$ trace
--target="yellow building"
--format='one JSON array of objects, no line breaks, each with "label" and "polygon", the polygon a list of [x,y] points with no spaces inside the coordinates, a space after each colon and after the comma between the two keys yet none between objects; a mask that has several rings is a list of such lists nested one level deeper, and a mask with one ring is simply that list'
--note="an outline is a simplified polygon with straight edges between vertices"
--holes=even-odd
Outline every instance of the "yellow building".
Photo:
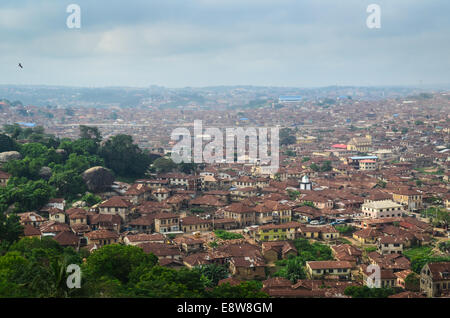
[{"label": "yellow building", "polygon": [[272,224],[261,226],[256,230],[255,235],[255,239],[258,241],[275,241],[292,240],[296,238],[297,229],[300,227],[301,223],[295,222],[287,222],[289,223],[277,224]]},{"label": "yellow building", "polygon": [[423,208],[423,204],[422,200],[423,196],[418,191],[410,189],[400,189],[398,190],[393,192],[393,200],[398,203],[403,205],[410,211],[412,211]]},{"label": "yellow building", "polygon": [[370,152],[372,149],[372,138],[369,134],[364,137],[353,137],[347,145],[347,150],[353,151],[364,152]]},{"label": "yellow building", "polygon": [[350,279],[351,275],[352,264],[347,261],[309,261],[305,263],[308,275],[311,279],[315,279],[327,277],[331,277],[339,279]]}]

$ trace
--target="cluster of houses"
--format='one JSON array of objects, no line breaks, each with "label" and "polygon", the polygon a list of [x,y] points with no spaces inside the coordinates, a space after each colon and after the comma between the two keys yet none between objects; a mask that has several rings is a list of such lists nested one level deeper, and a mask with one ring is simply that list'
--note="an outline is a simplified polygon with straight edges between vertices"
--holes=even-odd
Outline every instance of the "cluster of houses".
[{"label": "cluster of houses", "polygon": [[[435,255],[444,256],[449,254],[438,249],[437,243],[449,241],[448,224],[440,223],[429,209],[450,212],[450,172],[448,110],[433,105],[448,103],[448,96],[439,94],[419,108],[414,102],[403,103],[396,99],[379,102],[340,100],[331,108],[322,108],[308,103],[273,109],[244,110],[253,125],[295,127],[295,144],[280,146],[280,167],[276,173],[257,163],[231,164],[221,163],[204,165],[194,173],[157,173],[129,184],[116,181],[108,192],[99,193],[103,200],[94,206],[85,206],[79,202],[69,205],[62,199],[53,199],[39,211],[32,211],[19,215],[27,236],[52,237],[62,245],[93,251],[109,244],[139,245],[146,253],[155,253],[161,265],[176,268],[220,264],[228,267],[231,275],[219,283],[238,284],[242,281],[255,279],[263,281],[263,290],[273,297],[344,297],[345,287],[369,284],[371,264],[380,267],[380,287],[401,287],[404,292],[391,296],[396,298],[423,297],[444,297],[450,295],[449,262],[427,263],[418,274],[411,269],[411,260],[403,254],[407,249],[429,245]],[[293,241],[300,238],[327,245],[332,249],[333,260],[320,261],[308,260],[303,268],[308,278],[294,282],[273,275],[279,268],[276,262],[299,254]],[[172,113],[173,125],[181,125],[176,119],[190,120],[189,116],[206,116],[213,125],[222,120],[231,124],[236,122],[234,111],[221,113],[221,118],[213,111],[200,113],[187,114]],[[242,235],[237,239],[224,239],[217,230],[226,231]],[[10,175],[0,170],[0,186],[6,185]]]},{"label": "cluster of houses", "polygon": [[[139,246],[147,253],[154,253],[162,266],[191,268],[208,264],[219,264],[229,267],[230,277],[220,282],[235,284],[247,280],[263,280],[263,290],[273,297],[344,297],[345,287],[368,284],[367,266],[374,264],[381,269],[381,287],[401,287],[405,289],[403,297],[441,296],[450,291],[448,276],[449,263],[437,265],[430,263],[420,275],[412,273],[410,260],[403,255],[403,249],[431,244],[436,234],[434,226],[419,217],[408,208],[411,201],[418,205],[422,203],[423,194],[417,191],[378,187],[375,181],[371,187],[356,188],[361,175],[338,186],[332,184],[339,176],[327,180],[326,187],[315,179],[314,175],[289,176],[283,180],[276,176],[243,175],[229,167],[222,171],[210,167],[198,175],[187,175],[179,173],[161,174],[149,179],[136,180],[134,184],[115,183],[110,191],[102,194],[105,200],[93,206],[84,206],[79,202],[68,208],[64,199],[53,199],[39,211],[20,213],[20,219],[25,228],[24,235],[31,237],[52,237],[62,245],[93,252],[107,244],[122,244]],[[279,269],[276,262],[299,254],[292,241],[299,238],[316,241],[330,246],[334,259],[325,261],[307,261],[304,268],[309,279],[293,282],[272,275]],[[216,230],[223,230],[241,234],[241,238],[228,240],[218,236]],[[413,286],[406,284],[408,275],[416,276],[420,283]],[[353,233],[347,234],[338,231],[338,226],[353,227]],[[204,178],[214,183],[205,187]]]}]

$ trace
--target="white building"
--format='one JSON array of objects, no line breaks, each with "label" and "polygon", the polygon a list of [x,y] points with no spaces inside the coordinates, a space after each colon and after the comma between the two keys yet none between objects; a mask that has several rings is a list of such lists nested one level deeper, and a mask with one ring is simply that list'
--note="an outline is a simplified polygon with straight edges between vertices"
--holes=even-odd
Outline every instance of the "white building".
[{"label": "white building", "polygon": [[308,176],[306,175],[304,175],[300,183],[300,190],[312,190],[312,184]]},{"label": "white building", "polygon": [[385,200],[381,201],[375,201],[362,204],[362,211],[364,216],[374,218],[397,217],[401,217],[403,213],[403,206],[391,200]]}]

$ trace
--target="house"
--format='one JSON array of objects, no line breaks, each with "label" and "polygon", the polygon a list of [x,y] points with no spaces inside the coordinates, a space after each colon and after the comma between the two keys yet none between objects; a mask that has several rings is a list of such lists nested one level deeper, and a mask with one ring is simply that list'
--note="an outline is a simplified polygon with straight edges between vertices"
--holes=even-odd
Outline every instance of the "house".
[{"label": "house", "polygon": [[56,208],[61,210],[65,210],[65,204],[66,202],[64,198],[53,198],[49,200],[49,201],[46,205],[47,208]]},{"label": "house", "polygon": [[66,216],[64,211],[58,208],[52,207],[47,210],[49,216],[49,220],[58,222],[63,223],[67,222],[66,221]]},{"label": "house", "polygon": [[189,205],[193,207],[209,209],[214,209],[219,208],[225,206],[225,203],[223,202],[217,197],[216,196],[207,194],[208,195],[204,195],[196,197],[196,198],[189,201]]},{"label": "house", "polygon": [[258,246],[250,244],[246,242],[241,242],[243,243],[228,244],[220,246],[216,250],[230,256],[229,265],[230,271],[235,278],[242,280],[261,280],[266,278],[265,269],[265,261]]},{"label": "house", "polygon": [[348,142],[347,146],[347,150],[360,152],[365,153],[372,151],[372,138],[369,134],[364,137],[354,137]]},{"label": "house", "polygon": [[437,297],[447,295],[448,297],[450,290],[450,262],[433,262],[425,265],[422,269],[420,275],[420,291],[424,293],[429,297]]},{"label": "house", "polygon": [[223,211],[224,218],[229,218],[234,219],[237,223],[240,228],[251,225],[254,225],[256,221],[255,216],[255,212],[252,207],[249,206],[242,203],[232,203],[224,208]]},{"label": "house", "polygon": [[61,246],[65,247],[69,247],[78,248],[80,243],[80,237],[70,231],[63,231],[54,236],[53,239],[58,242]]},{"label": "house", "polygon": [[87,244],[90,245],[94,244],[98,247],[99,247],[106,245],[118,243],[119,235],[115,232],[107,230],[97,230],[85,234],[85,238],[87,239]]},{"label": "house", "polygon": [[39,238],[41,237],[41,233],[39,229],[36,228],[29,224],[25,225],[24,226],[23,233],[24,233],[23,237],[31,237],[29,238],[35,237]]},{"label": "house", "polygon": [[200,266],[211,264],[215,264],[220,265],[229,266],[229,261],[231,257],[228,253],[221,252],[216,250],[212,250],[207,252],[198,252],[187,256],[183,258],[183,263],[187,268],[191,269],[195,267]]},{"label": "house", "polygon": [[409,211],[416,211],[422,208],[423,206],[423,200],[422,202],[423,197],[421,193],[416,190],[404,188],[399,188],[401,189],[395,190],[392,192],[393,200],[394,201],[404,206]]},{"label": "house", "polygon": [[267,200],[262,203],[263,205],[271,210],[274,223],[286,223],[291,221],[292,219],[292,210],[291,206],[275,201],[271,200]]},{"label": "house", "polygon": [[374,160],[367,159],[365,160],[360,160],[359,163],[359,170],[364,171],[372,171],[377,169],[377,162]]},{"label": "house", "polygon": [[151,242],[153,243],[141,243],[137,245],[138,247],[142,248],[144,252],[148,254],[151,253],[158,257],[158,260],[161,261],[165,259],[181,261],[182,259],[182,255],[180,249],[176,246],[167,244],[159,243],[155,243]]},{"label": "house", "polygon": [[378,253],[383,254],[391,254],[395,253],[402,254],[403,251],[404,241],[403,239],[393,236],[384,236],[379,238],[378,237],[377,245],[377,249]]},{"label": "house", "polygon": [[154,190],[153,190],[152,194],[157,201],[160,202],[165,200],[169,197],[171,192],[167,188],[161,187],[162,188],[158,188]]},{"label": "house", "polygon": [[205,241],[204,240],[189,236],[180,236],[173,239],[173,243],[177,245],[181,250],[188,254],[198,252],[203,250]]},{"label": "house", "polygon": [[18,215],[20,219],[20,223],[25,226],[26,225],[30,225],[37,228],[42,224],[47,221],[46,219],[35,212],[26,212],[24,213],[19,213]]},{"label": "house", "polygon": [[356,286],[357,284],[349,281],[333,280],[298,280],[295,284],[291,284],[291,286],[283,286],[288,284],[284,281],[283,281],[266,284],[264,288],[264,281],[262,291],[272,297],[283,298],[347,298],[351,296],[345,296],[345,289],[350,286]]},{"label": "house", "polygon": [[334,201],[329,198],[325,196],[319,195],[315,193],[311,193],[309,190],[307,194],[303,194],[299,197],[299,201],[303,203],[310,202],[312,202],[317,209],[332,209],[334,206]]},{"label": "house", "polygon": [[350,262],[346,261],[306,261],[306,269],[308,274],[311,279],[324,278],[328,277],[336,279],[342,279],[349,280],[351,276],[351,270],[353,266]]},{"label": "house", "polygon": [[179,215],[171,213],[159,213],[154,216],[154,220],[155,232],[160,233],[173,232],[180,231],[180,220]]},{"label": "house", "polygon": [[120,216],[124,222],[127,222],[129,218],[130,211],[132,206],[132,203],[125,199],[119,196],[114,196],[99,205],[99,213],[102,214],[115,214]]},{"label": "house", "polygon": [[260,226],[255,230],[254,236],[257,241],[279,241],[292,240],[296,238],[296,234],[302,223],[295,222],[290,222],[279,224],[269,224]]},{"label": "house", "polygon": [[[409,291],[419,291],[420,289],[420,276],[409,269],[407,269],[402,271],[396,272],[394,273],[397,278],[396,286],[397,284],[397,286]],[[409,280],[405,279],[409,276],[412,277],[416,280],[417,280],[418,284],[415,284]]]},{"label": "house", "polygon": [[180,219],[180,224],[181,230],[185,233],[204,232],[213,230],[212,229],[212,221],[210,220],[205,220],[195,216],[188,216]]},{"label": "house", "polygon": [[118,215],[110,214],[95,214],[91,215],[88,215],[88,222],[92,230],[104,229],[112,231],[119,233],[121,226],[122,222],[122,218]]},{"label": "house", "polygon": [[306,238],[310,239],[310,238],[314,239],[318,239],[320,236],[321,231],[319,227],[313,226],[304,225],[300,225],[298,232],[300,236]]},{"label": "house", "polygon": [[219,229],[228,230],[234,229],[238,228],[238,224],[235,219],[229,218],[222,218],[218,219],[213,219],[213,230]]},{"label": "house", "polygon": [[150,233],[154,231],[154,226],[155,214],[147,214],[139,217],[130,221],[128,225],[131,229],[137,231],[141,233]]},{"label": "house", "polygon": [[300,221],[308,223],[313,220],[319,220],[322,216],[321,210],[320,210],[316,208],[305,205],[302,206],[298,207],[297,207],[293,209],[293,213]]},{"label": "house", "polygon": [[277,241],[273,242],[262,242],[262,254],[267,263],[273,263],[278,260],[285,259],[289,258],[289,256],[297,256],[297,250],[292,242],[284,241]]},{"label": "house", "polygon": [[265,262],[263,258],[252,256],[237,256],[231,258],[230,263],[230,271],[235,278],[242,280],[261,280],[266,277],[265,270]]},{"label": "house", "polygon": [[324,240],[335,240],[339,238],[340,234],[333,226],[329,225],[327,225],[319,227],[320,231],[320,238]]},{"label": "house", "polygon": [[334,227],[330,225],[318,226],[312,226],[301,224],[298,231],[300,236],[306,238],[320,238],[324,240],[333,240],[339,238],[339,233]]},{"label": "house", "polygon": [[258,192],[258,189],[255,187],[247,187],[243,188],[237,188],[230,191],[232,201],[240,201],[245,199],[246,198],[253,197],[257,196]]},{"label": "house", "polygon": [[85,210],[80,208],[72,208],[74,209],[70,209],[66,212],[68,213],[69,223],[71,226],[75,224],[87,224],[88,214],[89,213]]},{"label": "house", "polygon": [[401,254],[396,253],[392,254],[380,254],[375,251],[373,252],[369,252],[367,256],[370,263],[377,265],[382,269],[392,269],[395,273],[403,270],[410,269],[411,263],[406,257]]},{"label": "house", "polygon": [[165,243],[166,239],[165,239],[164,235],[163,235],[159,233],[155,233],[153,234],[145,234],[127,235],[124,237],[123,242],[127,245],[133,245],[135,246],[142,243]]},{"label": "house", "polygon": [[11,175],[10,174],[0,170],[0,187],[4,187],[6,186],[8,182],[11,177]]},{"label": "house", "polygon": [[247,176],[243,176],[233,181],[232,182],[232,186],[238,188],[249,188],[247,187],[255,188],[257,185],[257,181]]},{"label": "house", "polygon": [[391,200],[386,200],[382,201],[376,201],[362,204],[362,209],[363,215],[372,218],[400,217],[403,215],[403,206]]},{"label": "house", "polygon": [[272,277],[262,282],[263,286],[262,290],[263,292],[267,290],[276,289],[282,289],[289,288],[292,286],[292,282],[289,280],[283,277]]},{"label": "house", "polygon": [[148,200],[151,196],[151,193],[152,189],[148,186],[146,184],[140,183],[135,183],[137,184],[133,184],[125,193],[125,197],[126,195],[134,205],[135,203],[136,205]]},{"label": "house", "polygon": [[67,232],[71,231],[71,230],[68,224],[52,221],[47,221],[49,222],[42,223],[40,227],[41,235],[42,236],[54,236],[62,232],[69,231]]},{"label": "house", "polygon": [[350,262],[354,266],[355,266],[361,262],[362,258],[362,251],[352,245],[348,244],[339,244],[341,245],[337,245],[331,246],[332,253],[334,258],[339,261],[346,261]]}]

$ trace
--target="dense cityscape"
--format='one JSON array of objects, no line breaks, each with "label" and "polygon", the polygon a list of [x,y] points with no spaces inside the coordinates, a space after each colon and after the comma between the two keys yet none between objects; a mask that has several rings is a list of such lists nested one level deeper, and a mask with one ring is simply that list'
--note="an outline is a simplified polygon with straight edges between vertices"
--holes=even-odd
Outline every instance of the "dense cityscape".
[{"label": "dense cityscape", "polygon": [[[50,107],[30,105],[4,99],[0,103],[3,128],[0,158],[1,205],[4,215],[2,238],[5,260],[21,251],[26,253],[14,262],[33,263],[44,257],[61,266],[68,256],[87,273],[83,280],[83,288],[70,290],[47,282],[48,292],[33,290],[19,273],[7,278],[7,289],[0,290],[3,297],[54,295],[109,297],[123,296],[170,297],[380,297],[409,298],[449,296],[450,243],[448,226],[450,205],[449,182],[450,93],[443,91],[374,99],[355,96],[358,89],[347,88],[349,95],[334,96],[328,92],[317,98],[303,98],[296,94],[272,98],[268,87],[265,100],[251,88],[221,90],[248,94],[259,101],[239,107],[230,95],[217,97],[218,108],[194,101],[183,107],[163,107],[170,99],[129,107]],[[175,163],[171,158],[172,141],[169,133],[177,127],[192,128],[194,120],[203,120],[205,127],[279,127],[280,165],[276,172],[268,172],[259,162]],[[379,270],[379,287],[370,289],[372,271],[366,268],[376,265]],[[171,273],[179,285],[176,289],[160,275]],[[52,250],[38,257],[28,251],[43,248]],[[52,269],[41,264],[43,273]],[[53,276],[47,273],[43,280]]]}]

